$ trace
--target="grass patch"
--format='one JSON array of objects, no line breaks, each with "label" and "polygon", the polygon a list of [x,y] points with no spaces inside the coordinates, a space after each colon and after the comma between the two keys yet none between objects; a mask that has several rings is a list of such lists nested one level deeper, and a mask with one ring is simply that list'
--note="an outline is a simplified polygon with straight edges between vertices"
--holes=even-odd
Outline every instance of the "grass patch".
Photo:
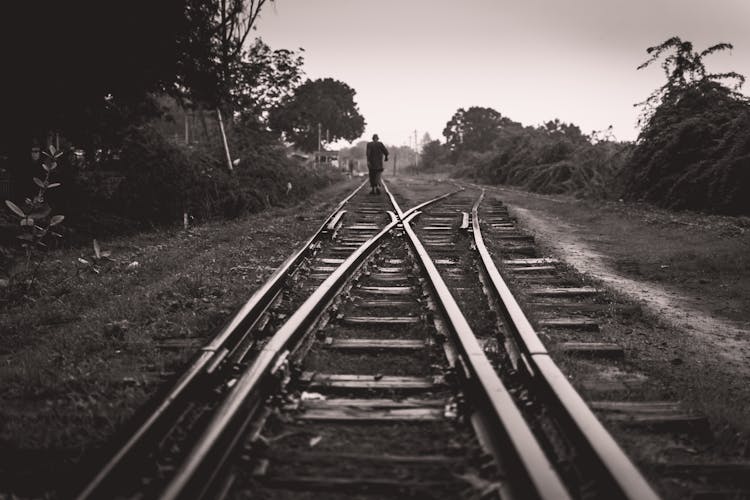
[{"label": "grass patch", "polygon": [[302,204],[290,208],[274,209],[230,222],[205,224],[186,231],[173,229],[149,232],[100,242],[103,250],[112,251],[112,261],[102,264],[99,275],[76,264],[78,256],[90,254],[88,248],[51,251],[43,265],[39,293],[10,300],[5,296],[0,324],[0,390],[0,457],[29,457],[29,460],[0,460],[0,482],[15,492],[34,495],[64,487],[81,456],[102,445],[160,388],[166,375],[179,370],[201,345],[213,334],[291,252],[315,231],[338,201],[357,184],[348,181],[326,188]]}]

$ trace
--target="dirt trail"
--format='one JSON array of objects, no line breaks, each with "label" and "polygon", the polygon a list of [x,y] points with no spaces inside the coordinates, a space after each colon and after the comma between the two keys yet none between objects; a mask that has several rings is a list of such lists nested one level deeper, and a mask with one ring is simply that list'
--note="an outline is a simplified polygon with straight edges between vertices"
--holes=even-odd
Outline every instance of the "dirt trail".
[{"label": "dirt trail", "polygon": [[515,206],[510,208],[523,226],[534,233],[539,242],[579,271],[600,280],[612,288],[628,296],[642,304],[672,326],[693,337],[702,344],[710,343],[713,352],[741,374],[747,377],[750,373],[750,325],[746,323],[736,322],[707,314],[696,306],[696,298],[687,296],[667,287],[644,281],[635,280],[622,275],[607,265],[605,256],[593,249],[579,238],[577,228],[558,219],[540,215],[531,210]]}]

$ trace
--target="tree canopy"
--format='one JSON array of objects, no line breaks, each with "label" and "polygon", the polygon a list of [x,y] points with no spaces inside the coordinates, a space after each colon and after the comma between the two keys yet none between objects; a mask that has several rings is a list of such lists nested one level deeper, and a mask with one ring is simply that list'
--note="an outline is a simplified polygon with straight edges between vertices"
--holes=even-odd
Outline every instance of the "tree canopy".
[{"label": "tree canopy", "polygon": [[323,141],[327,138],[332,142],[341,139],[352,141],[364,134],[365,122],[354,100],[356,92],[345,83],[331,78],[324,79],[308,80],[296,89],[292,95],[282,99],[280,105],[271,111],[269,123],[272,129],[284,134],[284,138],[302,150],[312,152],[318,149],[318,123],[321,127]]},{"label": "tree canopy", "polygon": [[469,109],[459,108],[453,116],[447,123],[443,133],[446,139],[446,145],[450,150],[455,152],[468,150],[481,152],[491,149],[492,142],[502,128],[507,127],[518,127],[519,125],[492,108],[480,107],[470,107]]}]

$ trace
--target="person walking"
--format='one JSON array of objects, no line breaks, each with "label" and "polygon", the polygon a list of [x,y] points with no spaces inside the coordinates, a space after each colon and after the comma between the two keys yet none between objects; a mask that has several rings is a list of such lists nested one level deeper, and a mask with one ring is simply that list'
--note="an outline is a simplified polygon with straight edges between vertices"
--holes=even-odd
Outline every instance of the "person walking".
[{"label": "person walking", "polygon": [[379,187],[382,173],[384,169],[383,165],[383,161],[388,161],[388,151],[384,145],[380,142],[377,134],[374,134],[371,142],[368,143],[366,147],[366,154],[371,190],[370,194],[380,194]]}]

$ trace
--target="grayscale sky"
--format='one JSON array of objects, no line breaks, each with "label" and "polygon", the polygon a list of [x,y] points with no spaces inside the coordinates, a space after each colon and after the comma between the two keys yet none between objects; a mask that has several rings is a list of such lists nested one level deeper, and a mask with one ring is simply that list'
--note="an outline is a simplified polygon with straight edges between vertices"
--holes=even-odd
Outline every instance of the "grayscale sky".
[{"label": "grayscale sky", "polygon": [[750,0],[295,0],[277,0],[262,12],[257,32],[272,48],[305,48],[305,72],[309,78],[334,77],[354,87],[359,108],[368,123],[364,138],[377,132],[386,144],[405,145],[416,128],[420,141],[424,132],[442,140],[442,129],[458,107],[486,106],[528,126],[556,118],[577,124],[586,133],[613,125],[616,138],[629,141],[637,136],[637,109],[632,107],[664,82],[663,70],[657,65],[637,72],[635,68],[647,58],[645,49],[676,35],[693,42],[699,51],[717,42],[731,42],[735,50],[706,58],[708,70],[715,72],[734,70],[750,77]]}]

